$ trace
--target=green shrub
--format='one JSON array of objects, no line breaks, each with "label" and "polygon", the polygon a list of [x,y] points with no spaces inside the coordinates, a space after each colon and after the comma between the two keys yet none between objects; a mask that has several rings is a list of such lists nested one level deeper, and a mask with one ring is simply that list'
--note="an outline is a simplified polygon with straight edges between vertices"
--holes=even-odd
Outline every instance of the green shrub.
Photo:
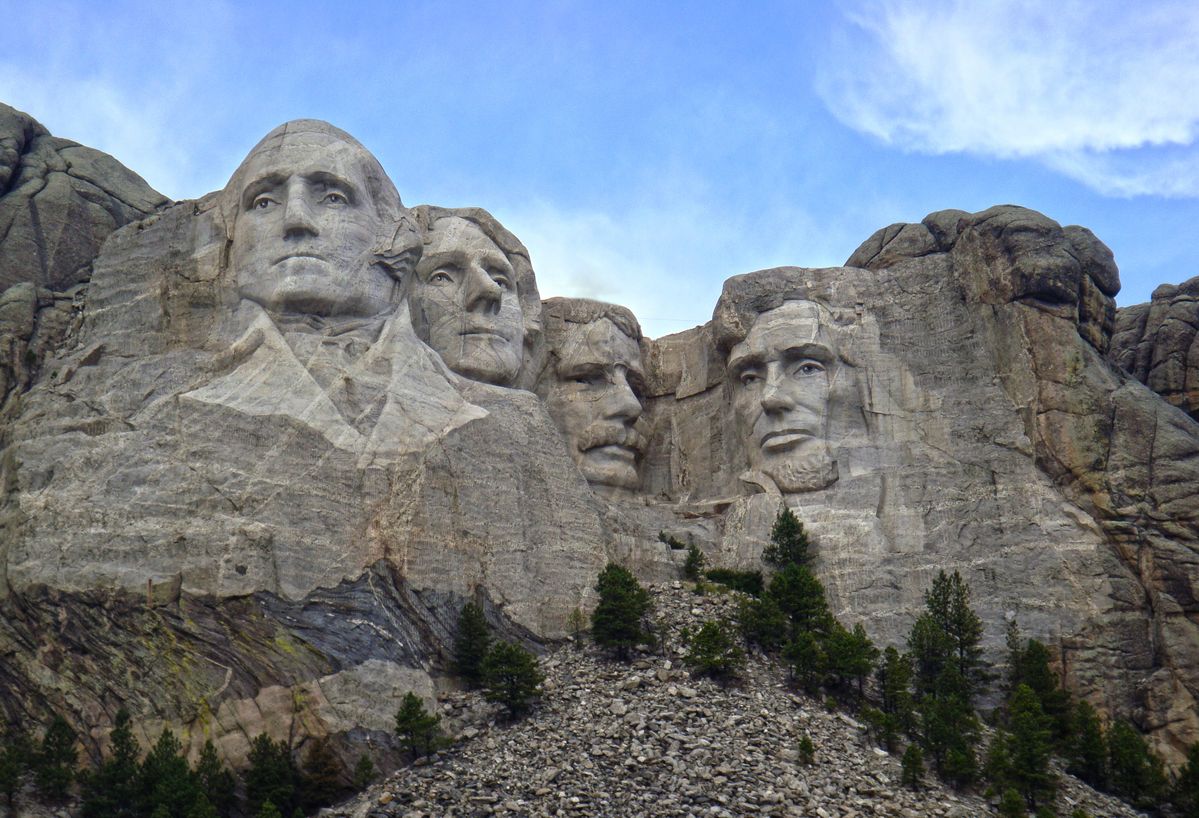
[{"label": "green shrub", "polygon": [[493,645],[483,663],[483,681],[485,696],[488,701],[500,703],[507,709],[509,717],[514,719],[528,710],[532,702],[541,695],[540,683],[545,679],[540,670],[535,656],[519,646],[506,642],[500,642]]},{"label": "green shrub", "polygon": [[401,701],[401,705],[395,716],[395,732],[406,743],[409,750],[414,757],[431,754],[435,750],[440,734],[440,716],[429,712],[420,698],[412,692],[407,692]]},{"label": "green shrub", "polygon": [[478,687],[482,680],[481,665],[491,643],[490,631],[480,606],[472,602],[464,605],[458,619],[454,643],[454,670],[472,687]]},{"label": "green shrub", "polygon": [[704,621],[697,632],[687,637],[688,651],[683,660],[697,674],[710,676],[724,682],[737,675],[744,664],[744,653],[737,643],[732,629],[726,621]]},{"label": "green shrub", "polygon": [[921,788],[925,769],[922,749],[915,743],[910,743],[904,753],[901,763],[901,784],[915,791]]},{"label": "green shrub", "polygon": [[632,648],[639,644],[649,642],[652,638],[644,621],[651,607],[650,595],[627,569],[610,562],[599,575],[596,586],[600,599],[592,615],[592,637],[599,646],[614,649],[619,658],[627,659]]},{"label": "green shrub", "polygon": [[33,757],[33,766],[35,781],[39,793],[48,800],[59,801],[68,797],[76,773],[77,753],[75,746],[76,733],[61,716],[55,715]]},{"label": "green shrub", "polygon": [[798,757],[800,763],[806,766],[812,765],[815,761],[815,746],[808,734],[804,733],[800,738],[797,745]]},{"label": "green shrub", "polygon": [[760,571],[740,571],[724,568],[713,568],[705,572],[704,576],[708,579],[736,591],[744,593],[754,597],[759,597],[763,594],[764,580]]},{"label": "green shrub", "polygon": [[779,569],[792,565],[805,565],[808,560],[809,542],[802,524],[789,508],[784,506],[774,522],[771,533],[771,544],[764,549],[762,556],[763,561]]},{"label": "green shrub", "polygon": [[687,555],[684,565],[683,570],[685,578],[691,581],[698,581],[707,562],[705,557],[698,547],[692,544],[687,547]]}]

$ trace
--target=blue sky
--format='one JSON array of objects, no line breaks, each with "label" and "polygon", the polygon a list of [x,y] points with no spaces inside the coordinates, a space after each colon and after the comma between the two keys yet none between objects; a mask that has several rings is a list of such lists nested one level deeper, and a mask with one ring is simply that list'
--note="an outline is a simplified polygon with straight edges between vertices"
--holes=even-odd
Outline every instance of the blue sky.
[{"label": "blue sky", "polygon": [[1199,3],[1187,2],[976,0],[801,2],[343,2],[0,2],[7,38],[0,60],[0,99],[39,118],[53,133],[108,151],[172,199],[192,198],[222,186],[245,153],[273,126],[296,117],[324,118],[354,134],[379,157],[407,202],[488,208],[530,247],[542,295],[588,296],[630,305],[653,337],[707,321],[725,277],[778,264],[838,265],[876,229],[948,207],[975,211],[999,203],[1025,204],[1065,224],[1087,225],[1114,250],[1123,281],[1122,306],[1148,300],[1153,287],[1199,275],[1192,253],[1199,207]]}]

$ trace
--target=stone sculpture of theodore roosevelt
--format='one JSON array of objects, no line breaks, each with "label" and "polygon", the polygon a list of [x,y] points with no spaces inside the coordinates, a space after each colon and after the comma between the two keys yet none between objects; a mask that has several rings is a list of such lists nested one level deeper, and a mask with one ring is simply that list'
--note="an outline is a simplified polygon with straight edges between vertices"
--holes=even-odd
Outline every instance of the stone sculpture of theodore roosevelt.
[{"label": "stone sculpture of theodore roosevelt", "polygon": [[640,345],[641,330],[633,314],[624,307],[583,299],[553,298],[543,303],[544,334],[548,357],[535,388],[565,438],[572,458],[587,481],[600,491],[636,489],[640,484],[638,468],[647,441],[638,427],[645,390],[645,379]]}]

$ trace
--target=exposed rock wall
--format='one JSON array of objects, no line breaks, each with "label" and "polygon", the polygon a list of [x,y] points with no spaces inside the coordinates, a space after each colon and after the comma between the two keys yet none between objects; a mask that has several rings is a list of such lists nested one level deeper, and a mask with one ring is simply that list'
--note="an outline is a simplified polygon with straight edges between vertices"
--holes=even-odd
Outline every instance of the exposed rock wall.
[{"label": "exposed rock wall", "polygon": [[1177,285],[1164,284],[1155,289],[1150,303],[1119,309],[1109,357],[1117,365],[1194,418],[1199,419],[1199,276]]},{"label": "exposed rock wall", "polygon": [[[900,644],[936,571],[958,569],[972,586],[991,658],[1000,658],[1006,618],[1052,646],[1072,688],[1111,711],[1132,715],[1170,753],[1199,737],[1199,423],[1108,362],[1124,348],[1122,323],[1113,340],[1118,273],[1109,250],[1089,232],[1016,207],[944,212],[876,232],[838,269],[777,268],[729,278],[709,324],[655,341],[642,340],[634,318],[606,304],[574,305],[572,332],[543,332],[528,252],[484,211],[460,211],[450,224],[406,210],[382,168],[352,137],[324,123],[298,120],[269,133],[222,191],[192,202],[120,213],[153,215],[112,232],[93,260],[50,282],[32,256],[19,262],[0,309],[7,335],[0,527],[0,706],[12,721],[64,711],[100,749],[115,709],[126,703],[146,734],[171,723],[193,748],[211,735],[235,763],[259,730],[294,744],[326,734],[387,744],[397,699],[409,688],[429,695],[442,674],[453,621],[464,600],[479,599],[498,631],[533,646],[562,635],[569,615],[594,603],[593,578],[609,558],[627,563],[647,579],[671,579],[683,556],[657,540],[663,531],[729,566],[755,567],[781,504],[794,508],[814,535],[816,565],[838,614],[887,644]],[[539,395],[504,384],[532,384],[540,373],[559,413],[557,425]],[[22,124],[14,156],[43,137]]]}]

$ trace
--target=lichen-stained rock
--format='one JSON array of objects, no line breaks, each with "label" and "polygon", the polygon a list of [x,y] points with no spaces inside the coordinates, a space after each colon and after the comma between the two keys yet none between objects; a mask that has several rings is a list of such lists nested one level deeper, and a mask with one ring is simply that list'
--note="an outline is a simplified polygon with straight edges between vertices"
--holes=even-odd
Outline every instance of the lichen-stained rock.
[{"label": "lichen-stained rock", "polygon": [[[278,128],[258,146],[225,191],[178,205],[114,233],[95,262],[80,326],[13,408],[4,452],[0,592],[6,626],[0,629],[0,705],[7,713],[62,711],[99,745],[117,707],[126,700],[144,727],[170,723],[194,745],[208,733],[237,761],[256,729],[296,738],[386,726],[405,687],[429,691],[463,602],[478,598],[501,633],[529,642],[563,635],[570,612],[589,605],[609,547],[604,508],[577,472],[548,413],[532,393],[462,379],[416,337],[397,282],[413,263],[420,240],[382,169],[352,138],[324,123],[301,121]],[[153,641],[163,655],[143,655],[139,623],[166,618]],[[243,616],[262,639],[238,640],[236,626],[203,622]],[[85,633],[103,628],[113,639],[89,653]],[[292,697],[321,704],[296,717]]]},{"label": "lichen-stained rock", "polygon": [[1164,284],[1155,289],[1150,302],[1119,309],[1109,357],[1117,365],[1194,418],[1199,419],[1199,276],[1177,285]]},{"label": "lichen-stained rock", "polygon": [[107,236],[117,228],[155,212],[170,202],[146,185],[142,179],[106,154],[49,134],[44,127],[25,114],[0,103],[0,291],[22,282],[61,292],[87,279],[90,264]]},{"label": "lichen-stained rock", "polygon": [[[936,419],[920,423],[922,439],[932,442],[928,429],[944,429],[939,448],[950,464],[972,451],[986,458],[994,499],[948,517],[960,531],[944,553],[988,569],[968,574],[985,609],[992,594],[1020,589],[1011,604],[1022,620],[1058,642],[1064,667],[1081,693],[1098,694],[1113,709],[1132,712],[1171,756],[1199,736],[1195,704],[1199,691],[1199,601],[1199,424],[1105,361],[1117,277],[1108,251],[1079,227],[1061,230],[1038,213],[1006,206],[971,215],[954,211],[932,215],[923,222],[937,248],[904,260],[904,249],[869,241],[849,261],[876,268],[876,298],[885,347],[912,372],[917,388],[935,399]],[[925,482],[945,502],[975,481]],[[994,559],[995,552],[1024,541],[1024,558]],[[901,235],[913,225],[883,231]],[[928,527],[927,508],[918,515]]]}]

